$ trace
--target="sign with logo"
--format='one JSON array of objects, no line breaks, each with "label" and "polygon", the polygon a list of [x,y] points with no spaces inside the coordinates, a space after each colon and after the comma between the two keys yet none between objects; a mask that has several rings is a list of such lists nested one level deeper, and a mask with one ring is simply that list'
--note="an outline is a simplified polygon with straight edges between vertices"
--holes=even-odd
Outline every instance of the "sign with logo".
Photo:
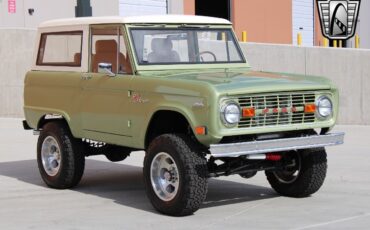
[{"label": "sign with logo", "polygon": [[12,14],[16,13],[16,0],[8,0],[8,13]]},{"label": "sign with logo", "polygon": [[360,6],[360,0],[317,0],[317,4],[319,12],[320,19],[323,36],[330,39],[346,40],[354,36],[356,29]]}]

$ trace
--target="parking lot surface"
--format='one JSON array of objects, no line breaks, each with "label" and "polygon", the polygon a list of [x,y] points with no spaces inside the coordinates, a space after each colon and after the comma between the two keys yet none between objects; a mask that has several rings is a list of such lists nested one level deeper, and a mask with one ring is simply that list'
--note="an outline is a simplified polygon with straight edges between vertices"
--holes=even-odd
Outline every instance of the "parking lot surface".
[{"label": "parking lot surface", "polygon": [[33,136],[32,132],[22,130],[20,119],[0,119],[0,229],[6,230],[15,229],[150,229],[298,229],[370,229],[370,127],[362,126],[337,126],[335,131],[346,131],[345,145],[328,148],[328,161],[329,167],[326,181],[319,192],[308,198],[298,199],[282,197],[276,194],[270,187],[263,173],[258,173],[256,177],[247,180],[237,176],[224,177],[209,180],[209,189],[207,198],[200,210],[191,216],[175,218],[158,214],[152,207],[145,194],[142,176],[142,165],[144,152],[135,152],[127,159],[120,163],[110,163],[103,157],[89,157],[86,162],[85,174],[79,186],[71,190],[54,190],[46,187],[39,175],[36,160],[36,148],[37,136]]}]

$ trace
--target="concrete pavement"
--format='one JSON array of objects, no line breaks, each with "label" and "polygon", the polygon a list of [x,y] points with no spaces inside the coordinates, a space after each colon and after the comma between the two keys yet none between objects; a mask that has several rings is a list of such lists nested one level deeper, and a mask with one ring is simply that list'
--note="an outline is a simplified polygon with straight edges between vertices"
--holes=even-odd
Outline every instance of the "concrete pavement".
[{"label": "concrete pavement", "polygon": [[110,163],[103,157],[92,157],[87,159],[85,174],[79,186],[72,190],[54,190],[46,187],[39,175],[35,158],[35,153],[37,137],[32,135],[32,132],[22,130],[20,119],[0,119],[0,229],[140,229],[337,229],[370,229],[370,126],[339,126],[335,129],[346,132],[345,145],[328,148],[329,170],[325,184],[319,192],[308,198],[296,199],[278,196],[270,187],[262,172],[252,179],[246,180],[238,176],[225,177],[211,180],[207,199],[199,211],[192,216],[177,218],[160,215],[152,207],[145,194],[142,178],[142,170],[143,152],[136,152],[122,163]]}]

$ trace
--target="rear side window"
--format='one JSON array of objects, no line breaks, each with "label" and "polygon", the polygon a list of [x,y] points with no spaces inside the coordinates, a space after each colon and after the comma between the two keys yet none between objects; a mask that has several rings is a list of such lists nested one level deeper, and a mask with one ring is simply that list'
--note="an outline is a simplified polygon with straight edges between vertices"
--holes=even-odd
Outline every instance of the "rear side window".
[{"label": "rear side window", "polygon": [[51,33],[43,33],[41,36],[37,60],[37,65],[54,66],[65,66],[80,67],[81,65],[82,36],[82,31],[71,31],[73,32]]}]

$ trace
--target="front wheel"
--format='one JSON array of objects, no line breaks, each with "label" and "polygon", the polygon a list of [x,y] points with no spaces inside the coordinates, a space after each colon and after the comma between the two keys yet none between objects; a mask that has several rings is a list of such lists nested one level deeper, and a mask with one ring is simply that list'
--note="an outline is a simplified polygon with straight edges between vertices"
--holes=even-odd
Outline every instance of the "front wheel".
[{"label": "front wheel", "polygon": [[147,195],[156,210],[165,214],[175,216],[182,216],[189,215],[195,212],[206,198],[207,190],[207,178],[208,176],[206,159],[198,153],[192,141],[188,138],[184,136],[171,134],[166,134],[156,138],[150,145],[147,151],[144,161],[144,178]]},{"label": "front wheel", "polygon": [[324,148],[316,148],[314,149],[309,149],[292,152],[286,154],[285,157],[288,158],[288,166],[284,170],[270,171],[266,171],[267,180],[276,192],[282,195],[292,197],[306,197],[318,191],[322,186],[326,176],[327,168],[327,156]]},{"label": "front wheel", "polygon": [[61,121],[53,121],[44,125],[39,137],[37,147],[37,160],[40,173],[43,180],[50,187],[60,189],[64,189],[74,187],[79,183],[84,171],[85,159],[82,153],[81,142],[73,137],[67,125]]}]

